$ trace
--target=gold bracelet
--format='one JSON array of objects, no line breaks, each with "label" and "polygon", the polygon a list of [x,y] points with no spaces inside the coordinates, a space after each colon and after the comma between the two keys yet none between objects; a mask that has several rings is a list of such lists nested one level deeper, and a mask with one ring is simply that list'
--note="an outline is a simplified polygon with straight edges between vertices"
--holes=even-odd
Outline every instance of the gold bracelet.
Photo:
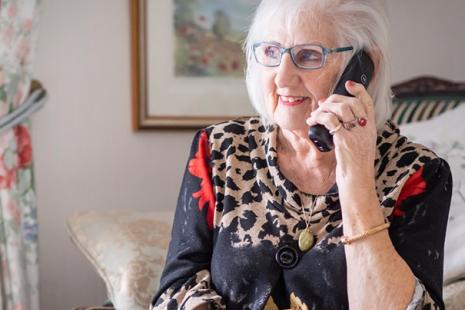
[{"label": "gold bracelet", "polygon": [[374,234],[390,227],[390,222],[388,222],[381,225],[375,227],[361,234],[357,235],[353,237],[342,236],[340,240],[342,241],[339,241],[343,244],[350,244],[358,240],[366,238],[366,237]]}]

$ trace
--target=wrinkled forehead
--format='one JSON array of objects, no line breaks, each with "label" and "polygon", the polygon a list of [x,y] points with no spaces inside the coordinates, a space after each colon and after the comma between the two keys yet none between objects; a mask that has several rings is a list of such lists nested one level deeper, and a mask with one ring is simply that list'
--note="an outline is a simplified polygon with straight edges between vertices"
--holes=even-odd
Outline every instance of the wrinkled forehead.
[{"label": "wrinkled forehead", "polygon": [[273,41],[287,47],[302,44],[318,42],[328,47],[332,47],[336,41],[335,33],[331,26],[331,23],[320,13],[307,9],[289,8],[283,7],[276,10],[265,12],[262,15],[258,24],[258,34],[257,41]]}]

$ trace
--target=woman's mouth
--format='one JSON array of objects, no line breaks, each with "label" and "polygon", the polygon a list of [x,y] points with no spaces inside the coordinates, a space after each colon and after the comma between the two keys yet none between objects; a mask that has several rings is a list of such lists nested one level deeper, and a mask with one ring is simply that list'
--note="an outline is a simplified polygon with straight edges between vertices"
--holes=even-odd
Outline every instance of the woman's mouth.
[{"label": "woman's mouth", "polygon": [[290,107],[299,105],[305,101],[308,97],[290,96],[281,96],[283,95],[279,96],[279,103],[280,103],[286,106],[290,106]]}]

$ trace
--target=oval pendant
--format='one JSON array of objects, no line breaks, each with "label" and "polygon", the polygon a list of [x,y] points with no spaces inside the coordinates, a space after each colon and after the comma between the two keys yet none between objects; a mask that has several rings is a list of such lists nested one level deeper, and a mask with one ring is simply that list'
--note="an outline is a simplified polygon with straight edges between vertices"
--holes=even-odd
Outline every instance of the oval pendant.
[{"label": "oval pendant", "polygon": [[313,247],[315,239],[312,233],[307,229],[304,229],[300,234],[298,239],[298,243],[299,249],[303,252],[305,252],[309,250]]}]

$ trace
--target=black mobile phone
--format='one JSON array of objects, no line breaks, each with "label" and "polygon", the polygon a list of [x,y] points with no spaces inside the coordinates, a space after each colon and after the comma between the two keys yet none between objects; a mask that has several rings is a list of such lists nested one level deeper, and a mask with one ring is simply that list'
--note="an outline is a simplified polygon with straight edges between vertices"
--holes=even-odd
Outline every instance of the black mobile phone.
[{"label": "black mobile phone", "polygon": [[[348,93],[345,87],[345,83],[349,80],[363,84],[367,88],[372,77],[374,69],[374,65],[373,62],[369,56],[364,50],[360,50],[353,56],[349,62],[335,88],[334,94],[337,94],[354,97]],[[329,152],[334,148],[333,137],[323,125],[318,124],[309,128],[308,134],[309,138],[315,145],[320,152]]]}]

